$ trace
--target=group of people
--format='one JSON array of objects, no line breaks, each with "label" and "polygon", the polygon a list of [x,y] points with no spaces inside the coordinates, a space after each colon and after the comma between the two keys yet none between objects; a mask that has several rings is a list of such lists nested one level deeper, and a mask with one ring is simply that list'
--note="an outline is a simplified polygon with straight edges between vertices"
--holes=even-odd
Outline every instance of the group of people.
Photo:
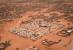
[{"label": "group of people", "polygon": [[[17,35],[25,37],[30,38],[33,40],[39,39],[40,37],[49,33],[50,31],[56,29],[54,30],[59,29],[60,29],[64,27],[64,25],[56,23],[51,22],[53,23],[48,22],[50,21],[44,20],[49,16],[45,17],[39,16],[41,17],[36,17],[31,19],[30,21],[29,19],[27,23],[25,23],[27,21],[23,21],[25,22],[23,23],[21,23],[19,28],[15,28],[11,29],[12,34],[13,33],[16,33]],[[48,18],[48,20],[49,20],[49,19]]]}]

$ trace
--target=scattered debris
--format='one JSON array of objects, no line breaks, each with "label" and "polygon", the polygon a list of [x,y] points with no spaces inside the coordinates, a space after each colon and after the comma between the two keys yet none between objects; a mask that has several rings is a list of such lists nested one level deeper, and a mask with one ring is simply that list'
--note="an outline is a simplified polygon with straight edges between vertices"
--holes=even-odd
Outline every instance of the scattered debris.
[{"label": "scattered debris", "polygon": [[56,35],[64,37],[70,36],[73,32],[73,27],[69,27],[67,28],[63,30],[62,30],[56,34]]},{"label": "scattered debris", "polygon": [[61,41],[62,40],[58,40],[58,42],[53,41],[49,41],[46,39],[41,42],[41,43],[46,46],[48,46],[48,47],[53,45],[56,44],[60,43]]},{"label": "scattered debris", "polygon": [[34,46],[26,49],[27,50],[38,50],[40,49]]}]

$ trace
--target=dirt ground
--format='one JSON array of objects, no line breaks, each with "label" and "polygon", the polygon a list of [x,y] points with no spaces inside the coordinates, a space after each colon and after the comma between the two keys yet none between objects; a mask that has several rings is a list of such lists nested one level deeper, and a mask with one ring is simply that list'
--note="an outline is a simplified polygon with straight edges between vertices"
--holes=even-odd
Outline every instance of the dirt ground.
[{"label": "dirt ground", "polygon": [[[27,11],[24,13],[19,14],[23,17],[19,18],[17,18],[13,20],[5,21],[5,19],[3,23],[0,23],[0,37],[1,37],[0,41],[1,39],[0,43],[5,41],[9,41],[10,39],[11,46],[10,46],[4,50],[16,50],[16,48],[19,48],[19,50],[26,50],[26,48],[31,48],[29,47],[36,46],[38,48],[40,49],[38,50],[70,50],[70,45],[73,41],[73,35],[72,35],[68,37],[62,37],[55,34],[61,29],[57,30],[54,30],[48,35],[47,36],[45,35],[41,38],[35,41],[32,41],[32,40],[28,38],[29,39],[22,37],[18,36],[10,32],[10,29],[15,27],[19,27],[22,21],[24,21],[28,20],[33,16],[39,15],[42,14],[46,16],[50,16],[48,15],[54,13],[59,14],[57,15],[61,17],[61,19],[59,19],[60,23],[66,26],[64,27],[66,28],[70,26],[73,26],[73,22],[72,22],[65,20],[63,15],[65,14],[59,11],[55,11],[58,9],[54,10],[53,11],[54,7],[52,7],[56,5],[54,4],[51,5],[50,3],[49,6],[45,6],[44,8],[37,8],[33,11],[34,10]],[[41,41],[45,39],[47,39],[53,41],[57,41],[61,39],[62,41],[58,44],[53,45],[49,47],[45,46],[41,44]],[[71,13],[70,15],[72,15]]]}]

